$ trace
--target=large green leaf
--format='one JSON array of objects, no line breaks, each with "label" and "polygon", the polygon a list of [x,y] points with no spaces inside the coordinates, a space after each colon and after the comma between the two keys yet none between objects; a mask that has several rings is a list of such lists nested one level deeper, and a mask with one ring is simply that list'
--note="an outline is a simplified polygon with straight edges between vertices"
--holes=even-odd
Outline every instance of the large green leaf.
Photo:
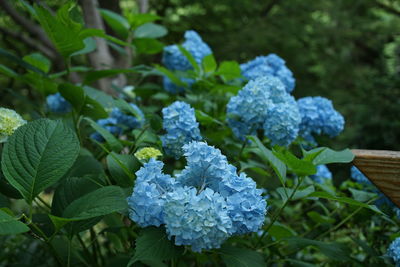
[{"label": "large green leaf", "polygon": [[60,121],[54,121],[46,119],[40,119],[24,125],[17,129],[14,134],[10,137],[3,150],[2,162],[2,170],[8,182],[16,188],[23,196],[28,203],[31,203],[34,198],[42,191],[56,182],[64,175],[73,164],[79,153],[80,146],[77,138],[74,132]]},{"label": "large green leaf", "polygon": [[280,180],[281,184],[283,185],[285,184],[286,176],[286,167],[284,163],[278,158],[268,149],[264,146],[260,140],[256,136],[252,136],[248,138],[253,141],[256,145],[257,146],[259,151],[256,151],[259,156],[267,163],[270,164]]},{"label": "large green leaf", "polygon": [[120,187],[116,186],[106,186],[91,192],[75,200],[70,204],[66,207],[63,213],[63,217],[72,219],[77,220],[83,220],[106,215],[115,212],[121,212],[127,209],[127,203],[126,198],[123,191]]},{"label": "large green leaf", "polygon": [[50,69],[51,65],[51,64],[50,60],[41,54],[39,53],[33,53],[23,57],[23,60],[32,65],[36,67],[46,73],[48,73]]},{"label": "large green leaf", "polygon": [[316,165],[326,164],[333,163],[346,163],[351,162],[354,158],[354,154],[348,149],[347,149],[340,151],[335,151],[329,148],[326,148],[313,159],[313,163]]},{"label": "large green leaf", "polygon": [[85,118],[89,123],[93,129],[99,133],[105,140],[113,151],[119,152],[123,147],[120,141],[115,137],[108,131],[106,129],[99,125],[94,121],[88,118]]},{"label": "large green leaf", "polygon": [[241,72],[239,64],[235,61],[223,61],[220,65],[216,73],[216,74],[221,76],[224,80],[225,81],[229,81],[240,77],[241,76]]},{"label": "large green leaf", "polygon": [[222,255],[222,259],[227,267],[262,267],[267,266],[261,254],[255,251],[247,249],[242,248],[238,248],[230,246],[223,246],[220,251]]},{"label": "large green leaf", "polygon": [[19,221],[14,217],[10,215],[2,210],[0,210],[0,235],[4,235],[17,234],[29,231],[29,227],[28,227],[23,223]]},{"label": "large green leaf", "polygon": [[139,169],[140,165],[139,161],[132,155],[123,155],[112,152],[107,156],[107,164],[111,175],[120,187],[133,187],[134,172]]},{"label": "large green leaf", "polygon": [[290,247],[298,249],[302,249],[308,246],[312,246],[318,249],[325,255],[334,260],[341,261],[346,261],[350,260],[350,253],[351,251],[345,244],[336,242],[323,242],[304,238],[298,237],[291,237],[287,239]]},{"label": "large green leaf", "polygon": [[165,36],[168,32],[168,31],[165,27],[149,22],[150,23],[146,23],[136,28],[136,30],[134,32],[134,37],[137,38],[159,38]]},{"label": "large green leaf", "polygon": [[106,9],[100,9],[100,13],[102,17],[106,22],[119,37],[125,40],[127,39],[129,32],[130,25],[127,19],[117,13],[111,11]]},{"label": "large green leaf", "polygon": [[141,234],[136,240],[136,244],[135,253],[133,257],[129,262],[128,266],[132,266],[135,262],[139,261],[152,260],[159,261],[171,259],[181,254],[183,249],[180,247],[176,247],[168,238],[163,228],[156,228],[152,227],[144,229]]},{"label": "large green leaf", "polygon": [[66,4],[58,11],[56,16],[53,16],[50,11],[43,7],[35,5],[35,9],[37,16],[39,22],[56,48],[59,52],[64,58],[68,58],[71,54],[84,48],[85,46],[83,39],[79,34],[83,26],[69,18],[70,4]]},{"label": "large green leaf", "polygon": [[274,151],[273,153],[287,165],[292,172],[299,176],[306,176],[315,174],[317,170],[316,169],[315,165],[309,161],[301,159],[299,159],[290,152],[290,151],[285,150],[281,152]]}]

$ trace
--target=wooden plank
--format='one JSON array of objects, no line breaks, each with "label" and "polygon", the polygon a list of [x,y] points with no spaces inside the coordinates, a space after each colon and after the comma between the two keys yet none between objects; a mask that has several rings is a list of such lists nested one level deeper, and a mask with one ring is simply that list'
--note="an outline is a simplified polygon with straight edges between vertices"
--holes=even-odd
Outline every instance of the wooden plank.
[{"label": "wooden plank", "polygon": [[400,208],[400,151],[370,150],[352,149],[352,151],[355,156],[353,163],[367,178],[395,204]]}]

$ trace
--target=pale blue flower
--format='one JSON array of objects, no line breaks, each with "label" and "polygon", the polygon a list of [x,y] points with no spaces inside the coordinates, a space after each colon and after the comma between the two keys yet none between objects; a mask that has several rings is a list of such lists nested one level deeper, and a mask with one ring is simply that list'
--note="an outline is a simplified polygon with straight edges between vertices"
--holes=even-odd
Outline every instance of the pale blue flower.
[{"label": "pale blue flower", "polygon": [[297,100],[302,120],[300,126],[300,135],[309,141],[314,142],[314,134],[320,135],[323,134],[327,135],[331,137],[337,136],[344,128],[344,124],[345,122],[343,117],[340,113],[335,110],[331,101],[325,98],[316,96],[318,97],[305,97]]},{"label": "pale blue flower", "polygon": [[[185,40],[182,45],[193,57],[197,63],[197,64],[201,64],[203,58],[208,55],[212,53],[211,49],[207,44],[203,42],[201,38],[197,32],[191,30],[184,33]],[[172,45],[164,47],[162,60],[163,64],[170,70],[179,70],[183,71],[188,70],[193,68],[190,63],[184,55],[182,54],[177,45]]]},{"label": "pale blue flower", "polygon": [[110,117],[115,119],[116,120],[116,124],[118,124],[125,127],[130,130],[131,129],[141,128],[143,126],[144,122],[144,115],[142,111],[135,104],[131,103],[130,102],[130,106],[135,110],[137,116],[132,115],[128,115],[123,112],[118,108],[113,108],[112,113],[111,111]]},{"label": "pale blue flower", "polygon": [[225,199],[218,193],[209,188],[207,188],[199,193],[194,187],[178,187],[173,191],[168,193],[165,208],[165,220],[167,233],[170,238],[174,238],[176,245],[190,245],[192,250],[199,253],[203,249],[208,249],[219,248],[224,241],[230,236],[232,226],[232,222],[228,214],[228,209]]},{"label": "pale blue flower", "polygon": [[286,102],[280,104],[274,105],[269,109],[267,117],[263,125],[264,133],[271,141],[272,145],[288,146],[298,135],[301,118],[297,104],[293,97],[289,96]]},{"label": "pale blue flower", "polygon": [[259,77],[271,75],[280,79],[285,86],[285,88],[288,93],[292,92],[295,86],[295,79],[292,72],[286,67],[284,60],[275,54],[270,54],[267,56],[260,56],[246,63],[240,65],[241,70],[243,76],[250,80],[255,79]]},{"label": "pale blue flower", "polygon": [[161,137],[162,144],[165,151],[165,153],[178,159],[178,158],[182,156],[182,146],[188,143],[193,140],[200,140],[202,139],[199,128],[199,123],[196,121],[194,109],[190,107],[190,105],[184,102],[177,101],[162,110],[163,116],[163,127],[166,132],[166,134]]},{"label": "pale blue flower", "polygon": [[389,247],[387,251],[387,255],[392,258],[396,265],[396,267],[400,266],[400,236],[393,241],[392,242]]},{"label": "pale blue flower", "polygon": [[204,249],[219,248],[224,241],[231,236],[241,234],[258,231],[264,222],[266,210],[266,199],[262,196],[263,190],[257,189],[254,181],[243,173],[239,177],[236,172],[236,168],[228,163],[226,158],[219,150],[204,143],[193,141],[183,147],[188,165],[175,179],[168,175],[162,174],[162,163],[152,159],[136,173],[137,177],[132,195],[128,200],[131,219],[143,227],[151,225],[157,226],[164,225],[170,239],[173,239],[176,245],[190,245],[193,251],[200,252]]},{"label": "pale blue flower", "polygon": [[163,163],[152,158],[149,162],[144,164],[144,165],[140,170],[136,172],[136,177],[135,186],[132,195],[127,199],[129,207],[129,215],[131,219],[143,227],[152,226],[159,226],[164,223],[164,205],[167,192],[172,191],[175,181],[171,176],[163,174],[162,171]]},{"label": "pale blue flower", "polygon": [[48,107],[51,112],[58,113],[66,113],[70,112],[72,107],[70,103],[63,97],[62,97],[60,93],[54,93],[56,94],[49,95],[47,96],[46,101]]},{"label": "pale blue flower", "polygon": [[310,176],[310,178],[314,180],[316,182],[321,184],[322,182],[323,184],[326,179],[331,180],[332,178],[332,174],[326,165],[318,165],[317,168],[317,173],[313,175]]},{"label": "pale blue flower", "polygon": [[[114,135],[117,136],[121,135],[125,130],[130,130],[143,127],[145,120],[144,114],[139,108],[139,107],[132,103],[129,104],[135,111],[137,116],[132,115],[128,115],[123,112],[118,108],[113,108],[109,117],[105,119],[100,119],[96,122],[105,129]],[[104,138],[102,137],[100,133],[96,132],[92,134],[89,137],[100,142],[104,142]]]},{"label": "pale blue flower", "polygon": [[273,144],[288,145],[296,138],[299,129],[300,117],[298,107],[293,97],[286,92],[282,83],[278,78],[266,75],[250,81],[239,91],[238,95],[231,98],[227,106],[227,121],[235,136],[240,140],[244,140],[246,135],[255,135],[258,129],[263,129],[266,136],[271,139]]}]

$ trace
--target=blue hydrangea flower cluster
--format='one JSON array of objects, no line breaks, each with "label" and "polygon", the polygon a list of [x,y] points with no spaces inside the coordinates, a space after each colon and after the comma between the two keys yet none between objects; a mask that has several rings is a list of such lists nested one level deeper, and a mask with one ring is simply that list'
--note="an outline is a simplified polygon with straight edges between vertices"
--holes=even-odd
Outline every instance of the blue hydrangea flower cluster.
[{"label": "blue hydrangea flower cluster", "polygon": [[[144,115],[142,111],[134,104],[130,102],[130,105],[135,111],[138,117],[130,115],[125,114],[118,108],[113,108],[108,118],[104,119],[97,120],[98,124],[111,133],[116,136],[118,136],[122,134],[124,130],[130,130],[143,127],[144,121]],[[100,133],[96,132],[90,135],[91,138],[100,142],[104,142],[104,140]]]},{"label": "blue hydrangea flower cluster", "polygon": [[286,67],[285,62],[282,58],[275,54],[270,54],[267,56],[260,56],[246,63],[240,65],[241,71],[243,76],[250,80],[267,75],[271,75],[280,79],[285,86],[286,91],[289,93],[293,91],[295,86],[295,79],[292,72]]},{"label": "blue hydrangea flower cluster", "polygon": [[[202,64],[201,63],[204,57],[212,53],[210,47],[203,41],[198,33],[192,30],[185,32],[184,36],[185,40],[182,45],[193,57],[198,64]],[[177,45],[165,46],[163,51],[162,62],[169,70],[173,70],[184,71],[192,69],[191,65],[187,58],[182,54]],[[168,77],[164,77],[164,89],[171,93],[175,93],[179,92],[184,91],[184,88],[176,86]],[[194,83],[194,80],[186,78],[182,78],[182,81],[186,82],[189,86]]]},{"label": "blue hydrangea flower cluster", "polygon": [[396,267],[400,266],[400,237],[398,237],[391,243],[387,251],[387,255],[392,258],[396,265]]},{"label": "blue hydrangea flower cluster", "polygon": [[246,135],[254,135],[258,129],[263,129],[265,134],[271,141],[273,145],[277,144],[283,146],[289,145],[297,136],[301,119],[296,102],[292,96],[285,91],[285,87],[279,79],[270,75],[260,77],[250,81],[239,91],[238,95],[231,98],[227,106],[227,121],[235,136],[240,140],[244,140]]},{"label": "blue hydrangea flower cluster", "polygon": [[344,119],[342,115],[334,109],[333,105],[331,101],[325,98],[317,96],[318,97],[305,97],[297,100],[297,101],[301,116],[300,135],[310,142],[315,142],[314,140],[313,133],[318,135],[323,134],[327,135],[331,137],[337,136],[344,128]]},{"label": "blue hydrangea flower cluster", "polygon": [[48,107],[51,112],[58,113],[67,113],[71,111],[71,104],[63,97],[62,97],[60,93],[55,93],[57,94],[48,95],[46,99],[46,102]]},{"label": "blue hydrangea flower cluster", "polygon": [[325,182],[324,181],[328,179],[331,180],[332,178],[332,174],[326,165],[318,165],[317,168],[317,173],[314,175],[310,176],[314,181],[321,184]]},{"label": "blue hydrangea flower cluster", "polygon": [[199,128],[199,124],[196,120],[194,109],[188,104],[181,101],[177,101],[162,110],[163,118],[163,127],[167,134],[161,136],[162,145],[164,149],[166,154],[174,157],[177,159],[181,157],[183,153],[182,148],[183,146],[191,141],[198,141],[202,139]]},{"label": "blue hydrangea flower cluster", "polygon": [[130,214],[131,219],[143,227],[164,225],[170,239],[174,238],[176,245],[190,245],[193,251],[200,252],[204,249],[219,248],[226,239],[231,236],[253,232],[257,232],[261,227],[265,219],[267,204],[262,194],[262,190],[256,188],[256,183],[244,174],[238,175],[235,167],[229,164],[225,156],[221,154],[220,150],[201,142],[194,141],[183,146],[184,154],[187,160],[187,165],[183,171],[174,178],[161,172],[163,162],[152,159],[147,163],[136,173],[137,177],[132,195],[128,199]]}]

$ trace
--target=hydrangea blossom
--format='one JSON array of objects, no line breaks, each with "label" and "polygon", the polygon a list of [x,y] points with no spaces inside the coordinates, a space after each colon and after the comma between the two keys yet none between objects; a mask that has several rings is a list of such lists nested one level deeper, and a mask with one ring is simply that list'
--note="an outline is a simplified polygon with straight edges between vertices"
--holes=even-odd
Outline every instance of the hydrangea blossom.
[{"label": "hydrangea blossom", "polygon": [[264,221],[266,210],[266,202],[261,190],[256,188],[256,183],[243,173],[239,176],[236,172],[236,168],[228,163],[226,157],[217,149],[202,142],[191,142],[183,147],[187,162],[187,166],[175,179],[161,173],[162,163],[152,159],[137,172],[137,178],[132,196],[128,198],[130,209],[130,218],[142,226],[155,225],[153,226],[165,225],[167,233],[170,239],[174,239],[176,245],[190,245],[193,251],[199,252],[203,249],[218,248],[229,236],[259,231]]},{"label": "hydrangea blossom", "polygon": [[0,143],[7,141],[8,137],[12,135],[16,129],[26,123],[26,121],[17,113],[13,110],[5,108],[0,107]]},{"label": "hydrangea blossom", "polygon": [[327,179],[331,180],[332,178],[332,174],[326,165],[318,165],[317,168],[317,173],[314,175],[310,176],[314,181],[318,183],[322,183]]},{"label": "hydrangea blossom", "polygon": [[144,147],[136,152],[134,155],[138,160],[148,160],[152,158],[156,158],[163,155],[162,154],[161,151],[155,148],[151,147]]},{"label": "hydrangea blossom", "polygon": [[314,142],[313,134],[318,134],[316,135],[324,134],[332,137],[336,136],[343,130],[344,126],[344,119],[342,115],[334,109],[333,105],[331,101],[325,98],[317,96],[318,97],[305,97],[297,100],[297,101],[301,116],[300,135],[309,141]]},{"label": "hydrangea blossom", "polygon": [[293,97],[286,92],[282,83],[278,78],[271,76],[264,76],[248,82],[244,88],[239,91],[238,95],[231,98],[227,106],[227,121],[235,136],[243,141],[246,135],[254,135],[258,129],[263,129],[265,134],[272,142],[272,144],[278,144],[284,146],[288,145],[296,138],[299,129],[300,117],[298,108],[296,102]]},{"label": "hydrangea blossom", "polygon": [[[205,43],[203,41],[199,34],[193,30],[189,30],[184,33],[185,40],[182,45],[193,57],[198,64],[200,64],[203,58],[208,55],[212,53],[210,47]],[[164,48],[162,59],[162,63],[170,70],[179,70],[183,71],[188,70],[193,68],[187,58],[182,54],[177,45],[171,45]]]},{"label": "hydrangea blossom", "polygon": [[285,88],[288,93],[292,92],[295,86],[295,79],[292,72],[286,67],[285,62],[282,58],[275,54],[270,54],[267,56],[260,56],[246,63],[240,65],[241,71],[243,76],[250,80],[267,75],[271,75],[276,77],[280,79],[285,86]]},{"label": "hydrangea blossom", "polygon": [[193,140],[201,140],[202,138],[200,134],[199,125],[196,120],[194,110],[188,103],[177,101],[162,110],[163,116],[163,127],[166,132],[166,134],[161,137],[162,144],[165,151],[165,153],[178,159],[178,158],[182,156],[182,146],[188,143]]},{"label": "hydrangea blossom", "polygon": [[387,251],[387,255],[392,258],[396,265],[396,266],[400,266],[400,237],[398,237],[391,243]]},{"label": "hydrangea blossom", "polygon": [[[105,119],[101,119],[97,120],[97,123],[112,134],[117,136],[122,134],[125,129],[129,130],[143,127],[144,121],[145,121],[143,112],[134,104],[130,102],[130,106],[134,109],[137,116],[128,115],[124,113],[118,108],[113,108],[109,117]],[[96,132],[90,135],[91,138],[100,142],[104,142],[104,140],[100,133]]]},{"label": "hydrangea blossom", "polygon": [[60,93],[55,93],[57,94],[48,95],[46,99],[46,102],[48,107],[51,112],[58,113],[67,113],[71,111],[71,104],[63,97],[62,97]]},{"label": "hydrangea blossom", "polygon": [[131,219],[143,227],[152,226],[159,226],[164,223],[164,208],[167,192],[171,191],[175,184],[175,179],[168,175],[162,174],[163,163],[152,158],[149,162],[144,164],[144,166],[140,170],[136,172],[136,178],[134,190],[131,196],[127,199],[129,207],[129,215]]},{"label": "hydrangea blossom", "polygon": [[[197,64],[201,64],[204,57],[212,53],[210,47],[205,43],[203,41],[197,32],[191,30],[184,33],[185,40],[182,45],[193,57]],[[172,45],[164,47],[162,59],[163,64],[170,70],[175,70],[184,71],[189,70],[193,68],[188,60],[182,53],[179,49],[177,45]],[[169,78],[165,77],[163,80],[163,85],[165,90],[171,93],[176,93],[181,92],[185,90],[185,88],[175,85]],[[186,83],[190,86],[194,83],[194,80],[189,78],[181,78],[182,81]]]}]

